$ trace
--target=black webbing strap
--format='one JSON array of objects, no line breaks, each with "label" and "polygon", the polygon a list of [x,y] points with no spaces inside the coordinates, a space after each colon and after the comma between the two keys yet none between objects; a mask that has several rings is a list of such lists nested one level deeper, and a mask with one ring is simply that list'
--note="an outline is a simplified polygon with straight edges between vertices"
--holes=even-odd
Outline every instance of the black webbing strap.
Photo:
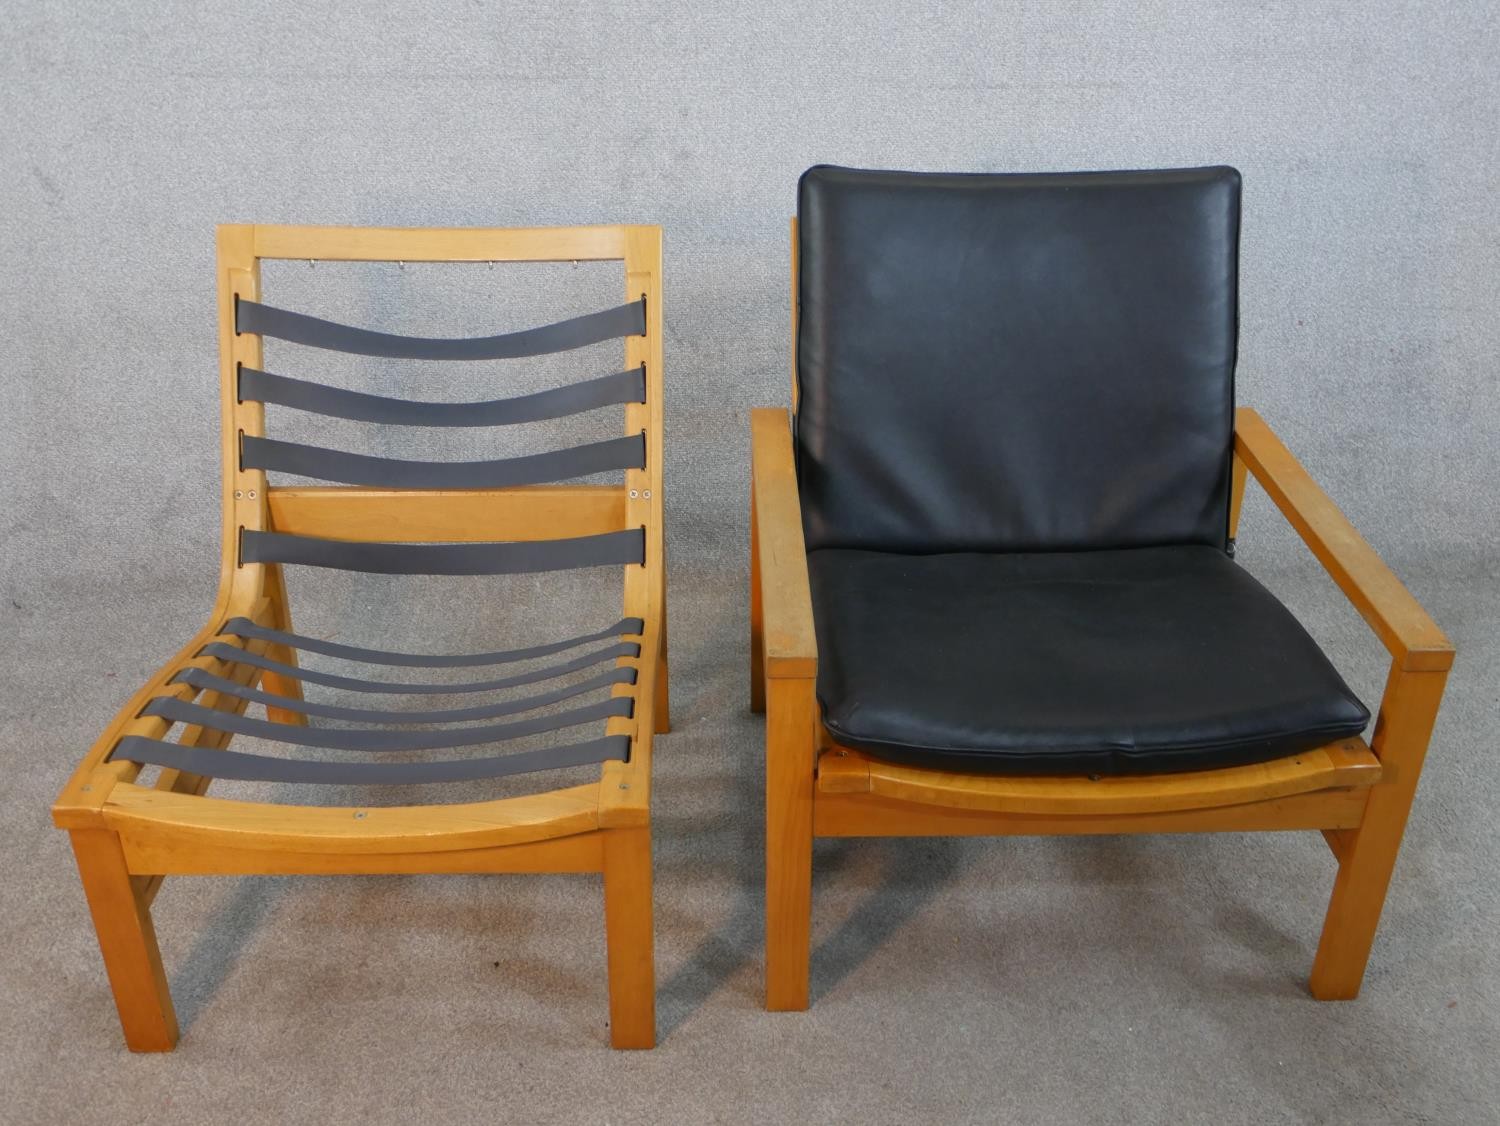
[{"label": "black webbing strap", "polygon": [[550,655],[584,644],[622,635],[640,635],[644,627],[643,618],[625,618],[605,630],[560,641],[521,649],[462,655],[430,655],[402,653],[349,646],[258,625],[243,617],[236,617],[228,621],[220,632],[227,635],[263,640],[309,652],[368,663],[409,667],[465,667],[506,663]]},{"label": "black webbing strap", "polygon": [[403,460],[364,455],[249,435],[241,435],[241,467],[285,472],[311,478],[346,484],[399,488],[463,489],[508,487],[561,481],[617,470],[645,468],[646,448],[643,432],[559,450],[488,461],[468,462],[436,462]]},{"label": "black webbing strap", "polygon": [[347,390],[245,367],[238,369],[238,399],[280,405],[325,416],[387,424],[444,427],[473,427],[516,424],[564,417],[612,405],[644,402],[646,395],[644,366],[558,388],[501,400],[464,403],[413,401]]},{"label": "black webbing strap", "polygon": [[635,684],[636,670],[630,667],[620,667],[573,685],[534,696],[465,708],[454,709],[406,711],[344,707],[274,694],[193,667],[181,671],[172,678],[171,683],[186,683],[206,692],[214,692],[301,714],[358,722],[405,724],[459,722],[497,718],[551,705],[605,687],[623,683]]},{"label": "black webbing strap", "polygon": [[262,720],[171,697],[154,697],[138,714],[215,730],[301,746],[364,752],[392,752],[457,748],[508,740],[632,714],[634,700],[621,695],[596,704],[548,715],[501,724],[422,731],[369,728],[341,729],[316,727]]},{"label": "black webbing strap", "polygon": [[457,360],[506,359],[568,351],[623,336],[646,334],[645,300],[530,329],[482,338],[421,338],[364,330],[239,298],[236,302],[236,333],[255,333],[318,348],[360,355],[408,359]]},{"label": "black webbing strap", "polygon": [[546,748],[501,756],[430,762],[391,763],[379,762],[346,763],[297,760],[189,746],[137,736],[122,737],[111,757],[219,779],[281,783],[364,784],[415,784],[478,780],[628,759],[630,736],[614,735],[579,744]]},{"label": "black webbing strap", "polygon": [[637,528],[584,537],[520,542],[443,544],[362,542],[339,541],[289,534],[244,530],[241,535],[241,561],[251,563],[286,563],[373,573],[413,575],[488,575],[530,573],[623,564],[641,564],[644,560],[644,529]]},{"label": "black webbing strap", "polygon": [[553,679],[618,658],[639,658],[641,646],[637,643],[622,643],[576,657],[566,662],[509,677],[482,681],[445,684],[410,684],[397,682],[373,681],[337,675],[286,664],[227,643],[210,642],[199,653],[231,663],[248,665],[279,674],[286,678],[354,691],[373,693],[442,695],[504,689]]}]

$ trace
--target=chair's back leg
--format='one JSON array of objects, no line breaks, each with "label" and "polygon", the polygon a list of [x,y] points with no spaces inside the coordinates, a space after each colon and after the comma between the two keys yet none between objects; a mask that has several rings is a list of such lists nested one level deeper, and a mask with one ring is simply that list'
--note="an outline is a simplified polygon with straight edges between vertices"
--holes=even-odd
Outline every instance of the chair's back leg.
[{"label": "chair's back leg", "polygon": [[[265,564],[264,593],[270,602],[273,628],[288,632],[292,631],[292,621],[283,572],[280,564]],[[262,674],[261,681],[265,691],[302,700],[301,681],[268,671]],[[267,717],[275,723],[306,724],[305,714],[277,708],[267,708]],[[268,651],[269,656],[285,664],[297,665],[296,650],[286,646],[277,646]]]},{"label": "chair's back leg", "polygon": [[148,907],[141,888],[135,885],[128,870],[118,834],[105,829],[77,829],[69,832],[127,1045],[134,1052],[170,1051],[178,1040],[178,1027]]},{"label": "chair's back leg", "polygon": [[1387,684],[1371,747],[1394,776],[1371,789],[1362,824],[1352,833],[1344,850],[1309,983],[1311,993],[1320,1000],[1348,1000],[1358,996],[1447,675],[1446,671],[1408,671],[1394,666]]},{"label": "chair's back leg", "polygon": [[660,639],[658,665],[656,678],[653,711],[655,734],[670,734],[670,695],[669,688],[667,604],[665,594],[665,575],[662,576],[662,596],[660,600]]},{"label": "chair's back leg", "polygon": [[611,1042],[616,1049],[648,1049],[654,1047],[656,1035],[653,936],[653,895],[650,828],[646,826],[605,830],[603,866]]},{"label": "chair's back leg", "polygon": [[765,713],[766,708],[764,665],[763,622],[758,524],[754,495],[752,490],[749,518],[750,534],[750,580],[749,603],[750,660],[750,708],[753,714]]}]

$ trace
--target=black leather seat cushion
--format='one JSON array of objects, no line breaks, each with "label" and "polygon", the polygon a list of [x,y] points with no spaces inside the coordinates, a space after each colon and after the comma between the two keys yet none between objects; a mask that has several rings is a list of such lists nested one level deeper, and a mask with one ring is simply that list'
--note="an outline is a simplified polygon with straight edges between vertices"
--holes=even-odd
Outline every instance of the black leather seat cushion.
[{"label": "black leather seat cushion", "polygon": [[799,196],[798,472],[808,546],[918,552],[1067,550],[1180,543],[1224,545],[1227,534],[1235,360],[1240,179],[1232,168],[1068,174],[937,174],[816,167],[802,177]]},{"label": "black leather seat cushion", "polygon": [[820,660],[817,687],[827,729],[835,741],[895,762],[971,772],[1073,774],[1147,773],[1205,769],[1276,759],[1362,732],[1370,716],[1306,632],[1277,599],[1218,548],[1190,545],[1086,552],[912,555],[844,549],[813,550],[808,556]]}]

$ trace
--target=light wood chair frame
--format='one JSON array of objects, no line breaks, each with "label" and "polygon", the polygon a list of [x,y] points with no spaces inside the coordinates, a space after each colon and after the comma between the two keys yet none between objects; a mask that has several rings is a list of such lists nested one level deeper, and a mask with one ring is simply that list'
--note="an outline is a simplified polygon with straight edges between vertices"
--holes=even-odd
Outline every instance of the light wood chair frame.
[{"label": "light wood chair frame", "polygon": [[[663,460],[661,231],[647,225],[524,229],[401,229],[226,225],[217,231],[223,459],[223,529],[220,585],[209,623],[128,701],[85,756],[53,806],[54,823],[69,832],[127,1044],[134,1051],[170,1051],[180,1035],[150,914],[153,900],[167,875],[601,872],[603,876],[611,1043],[618,1048],[650,1048],[655,1042],[650,799],[652,735],[669,729],[662,476]],[[163,736],[167,722],[138,714],[154,695],[194,696],[195,688],[167,683],[176,670],[194,665],[279,694],[301,697],[299,681],[195,654],[237,615],[282,631],[292,625],[280,566],[239,562],[240,529],[275,531],[362,542],[395,539],[410,542],[528,541],[588,535],[644,527],[645,563],[624,566],[623,611],[645,622],[639,658],[618,661],[638,668],[636,683],[613,691],[636,696],[633,716],[609,719],[607,734],[631,736],[630,760],[605,762],[596,781],[529,796],[471,803],[319,808],[206,797],[208,778],[166,769],[150,787],[136,783],[141,767],[107,757],[122,735]],[[239,467],[238,436],[264,434],[263,404],[237,401],[236,368],[261,366],[262,338],[235,330],[235,299],[259,300],[262,259],[435,262],[621,261],[627,302],[646,298],[647,333],[625,338],[626,366],[646,365],[647,401],[625,406],[625,432],[646,434],[645,469],[627,470],[623,484],[448,490],[268,486],[265,472]],[[188,727],[182,742],[222,749],[229,737],[216,731]],[[210,693],[204,704],[242,711],[246,701]],[[292,649],[261,645],[276,660],[291,663]],[[272,721],[303,722],[297,713],[271,710]]]},{"label": "light wood chair frame", "polygon": [[[1370,744],[1356,737],[1271,763],[1157,776],[1017,777],[967,774],[888,763],[832,742],[820,720],[815,691],[817,652],[792,439],[787,412],[777,407],[752,410],[750,689],[752,711],[766,713],[766,908],[765,1005],[770,1010],[803,1010],[809,1005],[812,844],[816,837],[1076,835],[1095,834],[1319,830],[1339,866],[1308,985],[1319,1000],[1353,999],[1360,989],[1454,652],[1451,642],[1255,411],[1241,406],[1235,419],[1230,536],[1236,535],[1247,474],[1254,476],[1391,655],[1391,663]],[[792,221],[793,406],[796,402],[797,229]]]}]

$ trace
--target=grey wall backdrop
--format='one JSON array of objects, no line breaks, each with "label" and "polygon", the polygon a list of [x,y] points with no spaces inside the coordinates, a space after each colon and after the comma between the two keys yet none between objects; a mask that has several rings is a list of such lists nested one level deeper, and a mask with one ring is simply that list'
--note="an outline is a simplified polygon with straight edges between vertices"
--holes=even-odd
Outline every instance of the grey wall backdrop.
[{"label": "grey wall backdrop", "polygon": [[[1494,831],[1497,643],[1496,358],[1500,353],[1500,16],[1494,3],[1221,2],[736,4],[8,3],[0,14],[0,714],[4,732],[0,1116],[13,1119],[648,1121],[1495,1121],[1500,968]],[[787,223],[800,170],[824,162],[926,169],[1019,170],[1234,164],[1245,174],[1240,400],[1258,406],[1461,646],[1460,659],[1362,1000],[1319,1007],[1302,990],[1333,869],[1317,837],[820,844],[812,1012],[800,1017],[759,1013],[759,724],[744,713],[746,408],[787,402]],[[629,1059],[605,1052],[598,888],[585,880],[177,881],[158,900],[159,926],[187,1037],[174,1058],[126,1059],[65,844],[45,809],[77,757],[126,695],[200,623],[212,596],[218,536],[213,224],[223,220],[382,225],[537,225],[644,220],[666,227],[668,486],[677,732],[661,743],[657,815],[662,1049]],[[468,286],[424,269],[350,274],[277,268],[285,290],[357,319],[394,311],[408,331],[494,331],[566,311],[567,275]],[[1372,704],[1384,655],[1261,497],[1249,501],[1240,557],[1300,614]],[[309,627],[332,632],[349,606],[381,607],[389,624],[491,636],[509,620],[503,603],[445,596],[400,611],[385,588],[351,586],[306,599]],[[618,282],[587,269],[578,310]]]}]

